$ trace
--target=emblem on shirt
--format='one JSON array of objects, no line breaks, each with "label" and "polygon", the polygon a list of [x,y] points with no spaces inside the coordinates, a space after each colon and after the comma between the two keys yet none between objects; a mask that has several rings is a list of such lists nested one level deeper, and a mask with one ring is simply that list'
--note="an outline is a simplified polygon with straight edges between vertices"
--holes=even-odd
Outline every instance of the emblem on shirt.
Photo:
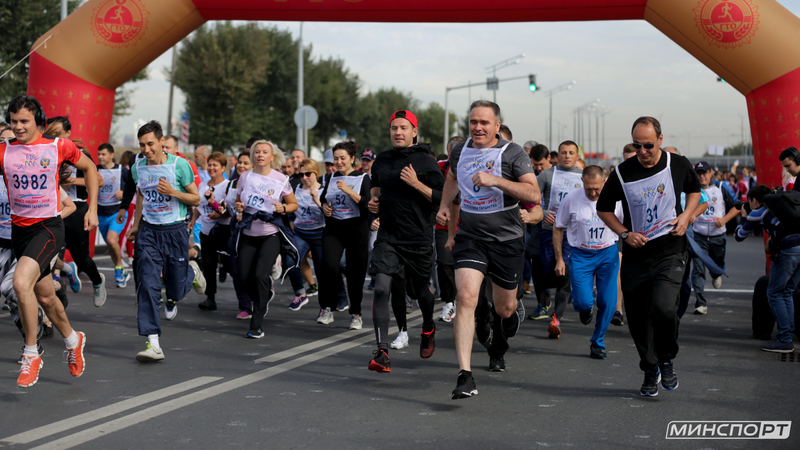
[{"label": "emblem on shirt", "polygon": [[717,200],[717,197],[712,197],[712,199],[711,199],[714,204]]},{"label": "emblem on shirt", "polygon": [[41,167],[47,169],[50,164],[50,159],[45,157],[42,157],[40,161],[40,163]]},{"label": "emblem on shirt", "polygon": [[122,48],[134,45],[141,39],[147,29],[149,13],[144,7],[141,0],[104,0],[93,11],[91,22],[91,29],[98,42],[113,48]]},{"label": "emblem on shirt", "polygon": [[269,189],[268,192],[267,192],[270,197],[272,197],[275,191],[274,189]]},{"label": "emblem on shirt", "polygon": [[658,194],[663,194],[665,189],[665,185],[662,183],[658,185],[657,190]]},{"label": "emblem on shirt", "polygon": [[487,170],[488,170],[492,169],[495,163],[495,161],[493,160],[489,160],[486,162],[486,166]]},{"label": "emblem on shirt", "polygon": [[708,40],[710,44],[723,48],[734,48],[750,43],[758,27],[759,22],[758,7],[753,4],[752,0],[700,0],[697,7],[693,9],[695,13],[695,21],[701,35]]}]

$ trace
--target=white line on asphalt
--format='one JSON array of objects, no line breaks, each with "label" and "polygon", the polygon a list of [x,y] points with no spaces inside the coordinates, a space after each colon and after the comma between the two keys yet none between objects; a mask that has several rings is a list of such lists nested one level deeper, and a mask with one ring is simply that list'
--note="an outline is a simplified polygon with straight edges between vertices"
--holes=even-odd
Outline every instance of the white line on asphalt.
[{"label": "white line on asphalt", "polygon": [[25,444],[98,420],[123,412],[133,408],[208,384],[223,379],[220,377],[199,377],[182,383],[145,394],[85,413],[44,426],[2,439],[0,441],[15,444]]},{"label": "white line on asphalt", "polygon": [[[374,329],[368,328],[360,330],[352,330],[302,345],[293,348],[260,358],[254,361],[256,363],[275,362],[298,355],[317,348],[347,339],[353,338],[365,333],[374,332]],[[417,310],[407,316],[407,319],[414,319],[422,314]]]},{"label": "white line on asphalt", "polygon": [[704,290],[705,294],[713,294],[714,292],[725,293],[753,293],[753,289],[706,289],[708,290]]},{"label": "white line on asphalt", "polygon": [[[330,356],[373,341],[374,337],[370,336],[344,343],[293,359],[272,367],[235,379],[191,393],[110,421],[41,445],[33,450],[58,448],[67,449],[107,435],[112,432],[118,431],[207,399],[272,377]],[[409,322],[407,326],[415,326],[421,324],[422,318]]]}]

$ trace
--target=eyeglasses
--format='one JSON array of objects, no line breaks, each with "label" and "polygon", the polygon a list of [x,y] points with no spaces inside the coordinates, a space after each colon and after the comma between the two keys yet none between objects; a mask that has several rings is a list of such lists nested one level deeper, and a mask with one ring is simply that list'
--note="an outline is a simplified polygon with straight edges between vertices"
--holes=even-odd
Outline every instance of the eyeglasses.
[{"label": "eyeglasses", "polygon": [[643,143],[645,144],[639,143],[633,143],[631,144],[636,150],[640,150],[643,146],[646,150],[650,150],[655,147],[655,143]]},{"label": "eyeglasses", "polygon": [[299,176],[304,178],[306,177],[310,177],[314,175],[314,173],[310,172],[298,172],[298,174]]}]

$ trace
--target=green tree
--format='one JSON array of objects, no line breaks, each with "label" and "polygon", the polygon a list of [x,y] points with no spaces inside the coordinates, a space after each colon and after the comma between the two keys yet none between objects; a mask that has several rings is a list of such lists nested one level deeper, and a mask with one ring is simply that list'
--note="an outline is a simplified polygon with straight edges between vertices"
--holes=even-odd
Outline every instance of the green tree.
[{"label": "green tree", "polygon": [[[438,155],[444,153],[444,138],[443,134],[444,122],[444,108],[436,102],[431,102],[428,106],[417,114],[419,131],[418,142],[426,142],[430,144],[433,151]],[[449,123],[448,138],[455,135],[458,121],[456,114],[449,112]]]},{"label": "green tree", "polygon": [[[9,73],[0,79],[0,106],[4,112],[11,99],[26,92],[27,88],[29,66],[27,58],[35,41],[60,22],[61,0],[3,0],[0,4],[0,29],[3,35],[0,47],[0,76],[11,69]],[[72,12],[79,4],[80,0],[68,0],[68,12]],[[18,66],[10,69],[19,62]]]},{"label": "green tree", "polygon": [[358,105],[357,120],[354,130],[347,130],[349,137],[355,140],[362,149],[370,148],[379,153],[391,147],[391,142],[389,136],[389,119],[394,112],[400,110],[409,110],[413,112],[419,110],[419,102],[409,93],[404,93],[393,88],[381,88],[377,91],[369,93],[362,98]]}]

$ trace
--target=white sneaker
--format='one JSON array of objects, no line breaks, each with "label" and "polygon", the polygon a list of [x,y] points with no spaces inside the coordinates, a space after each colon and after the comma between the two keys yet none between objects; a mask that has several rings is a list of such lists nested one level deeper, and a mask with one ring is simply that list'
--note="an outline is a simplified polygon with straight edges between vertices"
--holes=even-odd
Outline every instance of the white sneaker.
[{"label": "white sneaker", "polygon": [[270,275],[273,281],[277,281],[280,279],[282,272],[281,260],[281,256],[279,254],[278,256],[275,263],[275,264],[272,268]]},{"label": "white sneaker", "polygon": [[177,303],[171,299],[167,299],[165,303],[165,319],[171,321],[176,317],[177,313]]},{"label": "white sneaker", "polygon": [[718,277],[712,278],[712,286],[716,289],[720,289],[722,285],[722,277],[720,276]]},{"label": "white sneaker", "polygon": [[456,314],[456,305],[453,303],[445,303],[442,311],[438,319],[439,321],[448,322],[448,323],[452,321]]},{"label": "white sneaker", "polygon": [[156,348],[151,346],[148,341],[146,350],[138,353],[136,357],[137,361],[142,362],[152,362],[159,361],[165,359],[164,353],[161,348]]},{"label": "white sneaker", "polygon": [[198,265],[196,261],[192,260],[189,262],[189,266],[193,269],[195,276],[192,285],[196,293],[201,294],[201,295],[205,293],[206,285],[206,281],[201,269]]},{"label": "white sneaker", "polygon": [[107,296],[105,276],[101,273],[100,275],[101,279],[101,283],[97,285],[93,285],[93,292],[94,304],[97,308],[103,306],[106,301]]},{"label": "white sneaker", "polygon": [[351,316],[351,320],[350,329],[353,330],[361,330],[363,325],[363,322],[361,316],[357,314],[352,314]]},{"label": "white sneaker", "polygon": [[405,348],[409,346],[409,340],[407,331],[400,331],[396,339],[389,345],[393,349],[400,349]]},{"label": "white sneaker", "polygon": [[694,313],[694,314],[699,315],[706,315],[707,313],[707,306],[699,306],[695,308]]},{"label": "white sneaker", "polygon": [[317,319],[317,323],[326,325],[332,323],[334,320],[333,314],[331,310],[328,308],[324,308],[326,309],[321,309],[320,313]]}]

